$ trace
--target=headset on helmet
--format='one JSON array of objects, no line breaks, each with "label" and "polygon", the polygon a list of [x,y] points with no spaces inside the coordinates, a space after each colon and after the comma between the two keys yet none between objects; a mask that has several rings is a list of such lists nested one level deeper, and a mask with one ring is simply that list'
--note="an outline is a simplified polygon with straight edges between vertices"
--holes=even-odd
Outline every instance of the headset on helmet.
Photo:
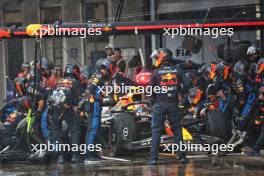
[{"label": "headset on helmet", "polygon": [[210,102],[214,102],[217,98],[217,89],[215,85],[216,84],[209,84],[206,90],[206,96]]}]

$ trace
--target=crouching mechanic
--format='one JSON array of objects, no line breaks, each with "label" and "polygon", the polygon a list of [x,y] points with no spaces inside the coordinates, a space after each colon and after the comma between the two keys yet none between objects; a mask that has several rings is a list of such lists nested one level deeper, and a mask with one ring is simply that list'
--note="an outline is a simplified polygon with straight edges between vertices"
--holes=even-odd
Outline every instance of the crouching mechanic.
[{"label": "crouching mechanic", "polygon": [[[161,48],[153,52],[151,56],[153,64],[155,68],[150,84],[155,90],[157,86],[158,87],[167,86],[167,93],[159,93],[155,92],[152,96],[153,100],[152,129],[152,137],[151,156],[150,160],[147,164],[153,165],[157,164],[161,133],[164,126],[164,120],[168,119],[172,130],[174,134],[175,143],[179,148],[181,142],[183,142],[182,128],[182,124],[180,115],[180,111],[179,107],[181,103],[181,94],[183,93],[182,80],[182,71],[176,66],[172,66],[171,62],[172,58],[169,49],[165,49]],[[177,150],[177,154],[181,163],[188,163],[185,152]]]},{"label": "crouching mechanic", "polygon": [[246,154],[252,156],[256,156],[260,155],[260,151],[264,146],[264,58],[261,58],[258,62],[256,66],[255,71],[256,76],[255,79],[255,83],[258,89],[257,111],[257,116],[255,120],[255,124],[254,125],[260,128],[260,131],[258,136],[257,137],[256,141],[252,144],[243,148],[242,151]]},{"label": "crouching mechanic", "polygon": [[[88,100],[85,108],[88,115],[88,119],[89,123],[87,130],[86,138],[86,142],[87,146],[95,145],[97,139],[101,121],[101,105],[104,94],[100,89],[101,88],[109,82],[111,77],[113,73],[113,65],[112,61],[108,58],[104,59],[101,59],[97,61],[96,66],[96,71],[92,76],[90,80],[91,80],[87,87],[87,91]],[[102,159],[98,154],[96,150],[89,150],[86,155],[86,159],[90,161],[97,161]]]},{"label": "crouching mechanic", "polygon": [[259,126],[260,130],[260,131],[255,142],[250,144],[250,145],[245,147],[241,149],[246,155],[253,156],[259,156],[261,155],[260,150],[263,149],[264,145],[264,86],[263,86],[259,89],[258,102],[258,107],[257,116],[255,120],[255,126]]},{"label": "crouching mechanic", "polygon": [[[51,139],[52,143],[63,144],[62,121],[63,119],[67,123],[69,130],[71,134],[71,144],[80,146],[80,121],[79,116],[77,112],[77,107],[81,96],[83,91],[82,86],[79,80],[80,75],[80,71],[78,66],[74,64],[67,64],[65,68],[64,74],[64,78],[60,79],[57,84],[55,89],[49,99],[51,104],[50,114],[52,115],[51,124],[50,123],[51,129]],[[74,150],[71,162],[79,162],[80,158],[79,151]],[[61,164],[64,163],[63,151],[58,151],[58,158],[57,162]]]},{"label": "crouching mechanic", "polygon": [[0,129],[0,146],[5,147],[9,146],[11,148],[15,146],[17,142],[16,133],[16,129],[19,122],[25,118],[25,115],[30,107],[32,100],[31,96],[27,93],[27,90],[28,80],[23,77],[19,77],[21,78],[16,78],[14,81],[16,93],[16,98],[11,101],[14,105],[15,109],[13,112],[8,115],[1,128]]}]

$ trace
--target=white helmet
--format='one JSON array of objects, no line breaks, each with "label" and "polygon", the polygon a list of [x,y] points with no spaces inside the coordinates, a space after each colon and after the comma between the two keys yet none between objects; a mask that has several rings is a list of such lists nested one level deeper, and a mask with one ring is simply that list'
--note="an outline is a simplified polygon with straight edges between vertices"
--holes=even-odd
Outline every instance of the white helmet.
[{"label": "white helmet", "polygon": [[109,44],[107,44],[106,46],[105,44],[105,49],[114,49],[113,45]]},{"label": "white helmet", "polygon": [[252,46],[249,47],[247,51],[248,56],[249,55],[256,54],[257,52],[257,48],[256,47],[252,45]]}]

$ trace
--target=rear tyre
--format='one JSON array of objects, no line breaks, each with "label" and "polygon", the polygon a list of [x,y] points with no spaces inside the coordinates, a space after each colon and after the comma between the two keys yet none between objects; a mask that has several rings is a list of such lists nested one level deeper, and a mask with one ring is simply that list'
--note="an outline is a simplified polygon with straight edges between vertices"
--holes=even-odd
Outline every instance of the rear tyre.
[{"label": "rear tyre", "polygon": [[206,119],[207,131],[209,135],[216,137],[225,141],[225,142],[230,138],[232,134],[232,130],[231,123],[228,119],[224,117],[224,113],[218,110],[211,110],[206,112]]},{"label": "rear tyre", "polygon": [[44,143],[44,139],[40,130],[40,127],[34,125],[39,125],[38,122],[33,122],[37,124],[33,124],[34,128],[32,131],[34,132],[32,134],[28,134],[27,131],[27,118],[24,118],[22,121],[21,120],[17,126],[16,130],[17,146],[18,147],[26,148],[30,149],[31,148],[31,144],[42,143]]}]

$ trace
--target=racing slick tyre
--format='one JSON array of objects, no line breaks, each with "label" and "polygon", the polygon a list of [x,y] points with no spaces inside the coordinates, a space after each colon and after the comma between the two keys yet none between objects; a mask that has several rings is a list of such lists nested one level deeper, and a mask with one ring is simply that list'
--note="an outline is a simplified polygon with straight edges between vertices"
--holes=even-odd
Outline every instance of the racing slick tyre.
[{"label": "racing slick tyre", "polygon": [[108,143],[108,147],[110,150],[109,152],[111,156],[118,156],[127,154],[131,151],[129,146],[136,136],[136,126],[135,117],[130,113],[118,113],[113,115],[114,116],[111,122],[110,129],[109,127],[108,137],[106,137],[105,142]]},{"label": "racing slick tyre", "polygon": [[[27,131],[27,118],[24,118],[23,120],[19,122],[16,129],[17,145],[20,148],[27,148],[29,149],[31,145],[29,144],[33,144],[36,143],[36,139],[35,141],[32,136],[28,136]],[[38,137],[40,133],[38,131],[37,133]]]},{"label": "racing slick tyre", "polygon": [[[21,120],[17,126],[16,131],[16,135],[17,139],[24,138],[21,140],[23,140],[25,144],[27,142],[26,138],[27,122],[27,118],[24,118],[22,121]],[[68,135],[68,127],[66,123],[66,122],[63,121],[62,123],[63,135],[63,140],[68,140],[69,136]],[[40,131],[36,132],[39,134],[37,135],[41,135],[41,133]],[[42,138],[41,136],[40,137]]]},{"label": "racing slick tyre", "polygon": [[216,137],[225,141],[227,141],[230,137],[232,134],[232,130],[231,123],[228,119],[224,117],[224,115],[221,111],[217,110],[208,110],[206,113],[206,125],[208,134],[212,136]]}]

